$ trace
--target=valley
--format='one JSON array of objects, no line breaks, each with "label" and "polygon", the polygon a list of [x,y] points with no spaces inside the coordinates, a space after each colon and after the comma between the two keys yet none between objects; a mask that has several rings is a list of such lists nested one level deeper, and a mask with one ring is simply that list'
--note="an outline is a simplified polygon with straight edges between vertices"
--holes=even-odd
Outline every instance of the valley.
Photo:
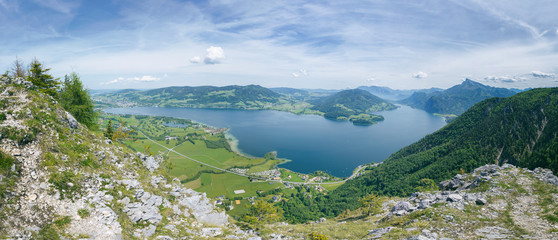
[{"label": "valley", "polygon": [[0,0],[0,239],[15,240],[369,240],[558,239],[558,14],[558,1],[539,0],[475,1],[332,1],[144,0],[140,1]]}]

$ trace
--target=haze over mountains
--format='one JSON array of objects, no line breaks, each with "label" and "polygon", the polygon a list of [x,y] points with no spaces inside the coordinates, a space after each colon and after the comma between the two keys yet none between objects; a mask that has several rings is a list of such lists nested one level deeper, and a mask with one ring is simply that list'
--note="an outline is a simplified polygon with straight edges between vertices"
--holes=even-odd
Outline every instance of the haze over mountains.
[{"label": "haze over mountains", "polygon": [[431,113],[450,114],[460,115],[475,104],[485,99],[493,97],[508,97],[513,95],[517,92],[503,88],[497,88],[484,85],[466,78],[465,82],[443,91],[422,92],[416,91],[409,97],[400,101],[401,103],[406,104],[412,107],[419,108]]}]

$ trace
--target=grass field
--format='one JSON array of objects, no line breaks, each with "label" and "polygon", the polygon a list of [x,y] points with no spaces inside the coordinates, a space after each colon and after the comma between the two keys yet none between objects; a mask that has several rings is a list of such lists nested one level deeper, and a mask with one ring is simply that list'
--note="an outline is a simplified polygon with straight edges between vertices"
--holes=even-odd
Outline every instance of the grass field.
[{"label": "grass field", "polygon": [[[241,199],[241,204],[237,205],[233,200],[231,204],[235,208],[230,211],[231,216],[241,214],[247,210],[251,204],[245,198],[256,196],[259,191],[265,192],[277,188],[284,188],[284,184],[259,181],[251,182],[249,178],[232,174],[198,163],[166,149],[167,148],[209,165],[224,169],[238,168],[247,170],[248,174],[265,171],[272,169],[285,160],[259,157],[253,158],[240,155],[232,150],[225,137],[226,129],[215,129],[189,120],[164,117],[160,117],[125,115],[103,115],[101,124],[105,129],[109,118],[113,123],[116,131],[124,126],[134,130],[129,133],[130,137],[122,142],[131,149],[146,154],[163,154],[169,161],[170,176],[179,178],[185,186],[200,192],[205,192],[210,197],[225,196],[228,200]],[[285,169],[279,168],[282,180],[297,182],[305,182],[300,176],[304,175]],[[342,184],[335,184],[325,188],[331,190]],[[245,190],[243,194],[235,194],[234,190]],[[147,136],[158,144],[152,142],[142,134]],[[292,190],[286,189],[287,193]]]}]

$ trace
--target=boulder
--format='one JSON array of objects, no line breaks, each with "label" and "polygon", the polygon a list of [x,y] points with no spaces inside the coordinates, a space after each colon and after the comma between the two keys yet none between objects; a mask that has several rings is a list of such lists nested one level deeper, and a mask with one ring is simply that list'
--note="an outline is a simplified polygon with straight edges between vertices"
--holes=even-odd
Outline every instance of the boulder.
[{"label": "boulder", "polygon": [[449,194],[447,198],[447,201],[454,202],[458,202],[463,200],[463,197],[461,195],[457,194]]},{"label": "boulder", "polygon": [[394,227],[387,227],[385,228],[381,228],[370,230],[369,229],[369,233],[366,235],[370,238],[368,239],[376,239],[380,238],[385,234],[390,232]]}]

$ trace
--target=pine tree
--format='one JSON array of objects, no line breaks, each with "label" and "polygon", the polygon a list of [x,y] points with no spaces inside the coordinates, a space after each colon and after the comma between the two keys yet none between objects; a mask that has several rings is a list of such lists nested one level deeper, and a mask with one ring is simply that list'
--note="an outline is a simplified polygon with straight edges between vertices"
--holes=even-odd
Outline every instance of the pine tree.
[{"label": "pine tree", "polygon": [[97,113],[94,109],[94,105],[88,91],[84,88],[82,83],[79,77],[75,72],[69,75],[71,76],[66,75],[63,85],[58,97],[58,100],[63,107],[75,117],[77,121],[85,125],[89,128],[92,129],[96,128],[97,117]]},{"label": "pine tree", "polygon": [[35,58],[30,64],[29,68],[29,72],[27,78],[38,90],[51,96],[56,97],[58,87],[60,83],[58,79],[54,79],[48,72],[51,68],[44,68],[42,63],[41,63]]},{"label": "pine tree", "polygon": [[104,136],[109,139],[112,140],[113,138],[114,132],[112,120],[109,119],[105,132],[104,131]]},{"label": "pine tree", "polygon": [[26,77],[26,72],[23,61],[17,57],[16,56],[16,60],[15,60],[11,69],[11,77],[15,78],[22,77],[22,78]]}]

